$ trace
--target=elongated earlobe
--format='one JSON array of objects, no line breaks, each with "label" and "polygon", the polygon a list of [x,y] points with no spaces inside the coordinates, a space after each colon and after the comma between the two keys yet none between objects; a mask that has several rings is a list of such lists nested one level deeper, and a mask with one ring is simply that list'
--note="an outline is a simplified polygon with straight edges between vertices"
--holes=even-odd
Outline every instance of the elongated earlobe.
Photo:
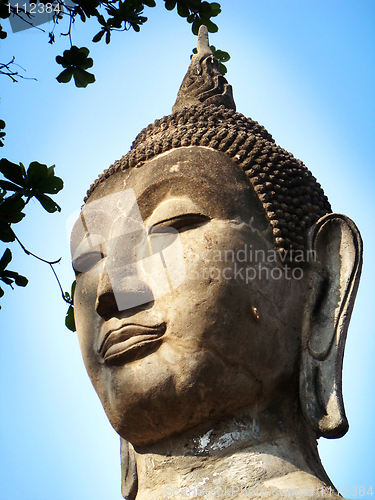
[{"label": "elongated earlobe", "polygon": [[127,441],[120,437],[121,466],[121,488],[122,496],[127,500],[135,500],[138,488],[138,481],[137,470],[133,446]]},{"label": "elongated earlobe", "polygon": [[315,261],[311,268],[309,276],[310,282],[303,327],[300,384],[300,399],[304,416],[313,430],[320,436],[334,439],[342,436],[348,431],[348,423],[345,413],[342,395],[342,364],[347,331],[359,282],[362,264],[362,241],[358,229],[348,217],[340,214],[328,214],[317,221],[310,231],[309,236],[308,247],[315,257]]}]

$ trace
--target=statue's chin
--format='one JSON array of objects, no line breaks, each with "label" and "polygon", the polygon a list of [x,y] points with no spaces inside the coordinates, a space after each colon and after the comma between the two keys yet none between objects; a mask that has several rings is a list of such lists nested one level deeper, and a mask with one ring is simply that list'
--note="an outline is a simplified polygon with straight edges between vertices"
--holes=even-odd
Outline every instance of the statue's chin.
[{"label": "statue's chin", "polygon": [[[200,354],[194,370],[187,371],[187,365],[182,373],[177,369],[177,373],[157,374],[144,378],[149,382],[144,384],[142,392],[133,386],[116,384],[117,391],[111,388],[103,402],[103,406],[112,425],[118,434],[124,439],[130,442],[135,446],[146,446],[193,428],[207,422],[219,419],[226,415],[232,414],[236,409],[253,404],[259,400],[261,384],[254,380],[250,380],[249,376],[239,373],[234,374],[210,353]],[[145,363],[145,367],[150,366],[149,362]]]},{"label": "statue's chin", "polygon": [[[258,419],[259,412],[267,412],[270,400],[274,406],[275,398],[267,398],[264,390],[270,380],[255,380],[231,367],[227,367],[210,352],[200,356],[200,361],[189,374],[184,376],[180,372],[171,374],[163,379],[159,373],[159,380],[156,376],[148,377],[149,383],[141,393],[128,385],[120,392],[112,391],[104,407],[111,424],[120,436],[137,447],[145,447],[195,429],[204,428],[224,419],[239,414],[245,408],[248,415]],[[281,400],[292,400],[295,396],[296,384],[293,384],[291,378],[295,376],[289,374],[286,381],[283,385],[290,388],[287,393],[280,392],[280,388],[274,386],[273,394],[279,394]],[[149,380],[154,380],[153,386]]]}]

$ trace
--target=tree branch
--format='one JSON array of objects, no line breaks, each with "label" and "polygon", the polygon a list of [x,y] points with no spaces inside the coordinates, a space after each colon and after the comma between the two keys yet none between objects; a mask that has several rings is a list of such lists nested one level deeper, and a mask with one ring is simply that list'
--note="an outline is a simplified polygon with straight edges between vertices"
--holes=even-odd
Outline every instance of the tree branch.
[{"label": "tree branch", "polygon": [[0,75],[4,75],[10,77],[13,82],[18,82],[17,78],[20,78],[30,80],[37,80],[36,78],[28,77],[26,77],[11,69],[11,65],[17,66],[23,70],[24,71],[26,71],[23,67],[18,64],[13,61],[15,61],[15,57],[13,56],[12,60],[7,63],[0,63]]},{"label": "tree branch", "polygon": [[31,256],[49,265],[50,266],[59,286],[62,297],[65,302],[71,305],[72,301],[66,298],[65,293],[62,287],[61,283],[53,266],[56,264],[60,263],[60,262],[62,258],[61,257],[58,259],[54,261],[49,261],[38,256],[27,249],[22,243],[16,235],[13,230],[14,229],[11,229],[14,235],[17,242],[18,242],[22,249],[26,254]]}]

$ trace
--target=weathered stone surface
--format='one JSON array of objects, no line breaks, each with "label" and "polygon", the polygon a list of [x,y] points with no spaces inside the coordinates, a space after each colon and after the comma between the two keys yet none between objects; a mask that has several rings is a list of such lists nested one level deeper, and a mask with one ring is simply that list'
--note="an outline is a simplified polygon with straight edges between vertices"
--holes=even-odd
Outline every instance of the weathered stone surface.
[{"label": "weathered stone surface", "polygon": [[[122,491],[124,498],[142,500],[187,496],[239,498],[282,498],[286,489],[293,498],[339,498],[319,459],[316,441],[319,436],[340,437],[348,430],[341,393],[342,360],[347,329],[360,275],[362,254],[360,234],[352,221],[343,215],[333,214],[318,184],[301,162],[292,164],[276,149],[268,133],[254,122],[244,123],[240,114],[210,127],[224,129],[234,140],[225,147],[218,141],[205,143],[202,138],[211,129],[207,126],[195,143],[182,113],[173,115],[167,128],[188,137],[185,143],[166,145],[162,122],[142,132],[129,153],[94,184],[72,234],[73,265],[76,271],[75,318],[85,366],[111,423],[121,437]],[[273,158],[263,165],[261,157],[241,149],[249,134],[264,147]],[[200,49],[191,67],[201,64],[212,55],[204,44],[204,29],[200,38]],[[187,79],[178,98],[178,107],[190,106]],[[196,117],[195,135],[205,127]],[[246,159],[252,155],[252,175],[246,167]],[[208,110],[223,102],[212,97]],[[256,165],[264,166],[254,182]],[[212,69],[206,65],[202,74]]]}]

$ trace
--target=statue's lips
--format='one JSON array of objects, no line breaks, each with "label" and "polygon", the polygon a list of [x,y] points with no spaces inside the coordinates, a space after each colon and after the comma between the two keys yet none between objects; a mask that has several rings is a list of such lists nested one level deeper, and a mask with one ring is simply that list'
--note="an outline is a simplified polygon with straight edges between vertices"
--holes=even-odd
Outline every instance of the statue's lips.
[{"label": "statue's lips", "polygon": [[126,360],[130,361],[139,357],[147,350],[151,348],[162,337],[166,330],[166,326],[165,323],[153,327],[133,324],[127,325],[115,330],[109,331],[106,335],[99,349],[99,351],[105,362],[114,363],[121,360],[122,361]]}]

